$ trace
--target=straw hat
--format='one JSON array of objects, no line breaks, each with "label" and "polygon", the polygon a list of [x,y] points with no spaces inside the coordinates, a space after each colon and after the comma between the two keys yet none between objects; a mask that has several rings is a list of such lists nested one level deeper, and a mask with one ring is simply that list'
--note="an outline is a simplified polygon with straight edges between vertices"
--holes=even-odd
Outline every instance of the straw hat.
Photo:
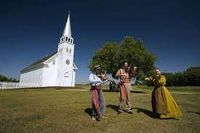
[{"label": "straw hat", "polygon": [[101,69],[100,65],[96,65],[95,64],[94,69],[97,70]]}]

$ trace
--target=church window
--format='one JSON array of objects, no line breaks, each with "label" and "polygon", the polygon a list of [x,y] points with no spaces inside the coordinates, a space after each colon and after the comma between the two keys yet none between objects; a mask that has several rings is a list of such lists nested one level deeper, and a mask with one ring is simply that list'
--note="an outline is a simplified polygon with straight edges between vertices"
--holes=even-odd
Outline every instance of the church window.
[{"label": "church window", "polygon": [[55,60],[53,60],[53,65],[55,65]]},{"label": "church window", "polygon": [[71,64],[70,63],[69,59],[67,59],[66,62],[67,65]]},{"label": "church window", "polygon": [[71,52],[71,48],[69,52],[70,54]]},{"label": "church window", "polygon": [[66,52],[68,53],[68,48],[66,48]]}]

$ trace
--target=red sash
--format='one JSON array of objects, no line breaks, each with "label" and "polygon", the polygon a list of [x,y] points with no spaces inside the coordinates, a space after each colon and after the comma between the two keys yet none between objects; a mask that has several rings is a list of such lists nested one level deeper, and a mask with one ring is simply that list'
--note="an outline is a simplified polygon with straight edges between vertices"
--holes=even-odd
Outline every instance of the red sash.
[{"label": "red sash", "polygon": [[100,113],[100,107],[99,94],[99,87],[93,86],[92,85],[91,91],[92,101],[92,105],[95,109],[97,113]]}]

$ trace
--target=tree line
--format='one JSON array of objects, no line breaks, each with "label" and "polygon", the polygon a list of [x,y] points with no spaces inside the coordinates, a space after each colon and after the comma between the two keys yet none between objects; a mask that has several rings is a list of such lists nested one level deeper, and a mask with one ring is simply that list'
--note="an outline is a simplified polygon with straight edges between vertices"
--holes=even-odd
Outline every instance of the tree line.
[{"label": "tree line", "polygon": [[186,70],[182,72],[170,73],[162,73],[166,76],[167,80],[167,86],[200,86],[200,67],[191,67]]},{"label": "tree line", "polygon": [[3,82],[18,82],[20,81],[14,78],[9,78],[1,74],[0,75],[0,81]]}]

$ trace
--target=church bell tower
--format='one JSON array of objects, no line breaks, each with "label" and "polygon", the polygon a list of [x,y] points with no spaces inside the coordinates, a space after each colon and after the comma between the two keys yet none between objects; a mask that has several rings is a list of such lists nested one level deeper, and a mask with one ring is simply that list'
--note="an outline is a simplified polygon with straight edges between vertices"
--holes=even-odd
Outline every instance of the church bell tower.
[{"label": "church bell tower", "polygon": [[66,24],[64,29],[63,34],[58,45],[58,52],[57,50],[58,56],[58,84],[61,86],[72,86],[73,84],[73,78],[74,74],[73,74],[74,50],[74,40],[71,34],[70,14],[69,12]]}]

